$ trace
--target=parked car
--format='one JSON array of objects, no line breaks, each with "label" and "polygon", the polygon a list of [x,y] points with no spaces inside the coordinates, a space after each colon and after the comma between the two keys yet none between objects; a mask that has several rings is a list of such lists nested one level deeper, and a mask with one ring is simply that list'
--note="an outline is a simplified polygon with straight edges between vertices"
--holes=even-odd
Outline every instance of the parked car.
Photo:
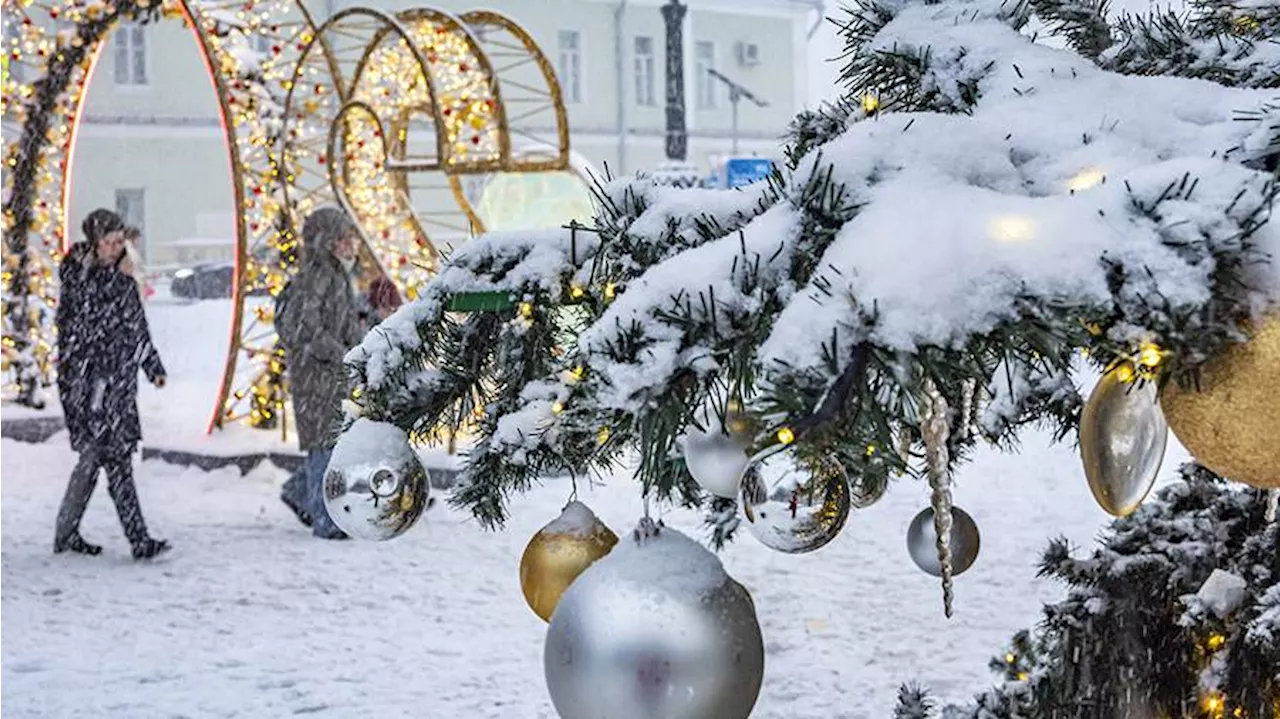
[{"label": "parked car", "polygon": [[224,298],[231,298],[234,275],[234,265],[230,262],[209,262],[178,270],[174,273],[170,291],[173,296],[193,300]]}]

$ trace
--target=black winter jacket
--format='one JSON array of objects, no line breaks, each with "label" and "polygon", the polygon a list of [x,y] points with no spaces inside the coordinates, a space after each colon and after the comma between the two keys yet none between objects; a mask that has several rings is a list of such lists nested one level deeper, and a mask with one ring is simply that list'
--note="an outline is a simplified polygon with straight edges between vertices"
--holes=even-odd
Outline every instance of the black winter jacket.
[{"label": "black winter jacket", "polygon": [[166,373],[153,343],[135,280],[114,267],[105,267],[96,262],[88,242],[75,245],[59,267],[61,293],[56,315],[58,338],[58,390],[73,450],[97,449],[118,452],[132,452],[142,436],[137,405],[138,373],[141,368],[152,381]]}]

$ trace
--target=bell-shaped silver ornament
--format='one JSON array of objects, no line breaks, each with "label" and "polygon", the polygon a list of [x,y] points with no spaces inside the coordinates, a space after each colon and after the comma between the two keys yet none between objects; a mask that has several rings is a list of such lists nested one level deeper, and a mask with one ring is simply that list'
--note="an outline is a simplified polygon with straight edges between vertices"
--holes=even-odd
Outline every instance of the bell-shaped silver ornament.
[{"label": "bell-shaped silver ornament", "polygon": [[1167,445],[1168,426],[1160,406],[1155,382],[1150,380],[1135,381],[1132,366],[1120,365],[1103,375],[1091,393],[1082,413],[1079,432],[1081,458],[1090,490],[1098,504],[1109,514],[1122,517],[1135,512],[1155,484]]}]

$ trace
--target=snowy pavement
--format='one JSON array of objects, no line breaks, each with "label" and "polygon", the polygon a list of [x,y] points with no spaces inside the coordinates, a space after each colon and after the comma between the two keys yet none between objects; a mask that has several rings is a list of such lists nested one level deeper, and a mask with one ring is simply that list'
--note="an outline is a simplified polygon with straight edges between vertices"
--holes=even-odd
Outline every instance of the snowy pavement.
[{"label": "snowy pavement", "polygon": [[[260,717],[305,714],[338,717],[554,717],[542,680],[542,624],[523,603],[516,570],[521,550],[533,531],[556,515],[569,493],[564,483],[545,486],[515,500],[515,515],[506,532],[486,533],[464,515],[439,505],[405,536],[384,544],[314,541],[275,498],[284,473],[267,466],[241,478],[234,470],[205,473],[148,461],[138,466],[141,500],[154,532],[176,543],[172,557],[153,565],[132,563],[105,490],[100,487],[85,519],[84,535],[107,546],[100,558],[51,555],[52,523],[73,457],[60,437],[43,446],[3,441],[2,463],[3,693],[4,717]],[[753,592],[760,615],[767,648],[765,682],[755,717],[885,717],[899,682],[920,679],[946,699],[961,700],[991,682],[985,663],[1014,631],[1037,621],[1040,602],[1058,596],[1060,588],[1034,579],[1036,561],[1046,538],[1057,533],[1088,543],[1105,517],[1095,508],[1070,447],[1046,448],[1032,436],[1021,456],[985,455],[958,476],[957,502],[975,517],[983,533],[980,560],[957,580],[957,617],[944,620],[937,582],[914,568],[906,554],[904,533],[911,516],[926,503],[927,488],[900,481],[878,505],[854,513],[842,535],[815,555],[791,556],[772,553],[745,535],[722,555],[730,572]],[[617,533],[631,529],[641,509],[633,484],[622,478],[580,495]],[[665,521],[701,535],[695,514],[676,510]]]},{"label": "snowy pavement", "polygon": [[[155,565],[133,563],[101,482],[83,524],[86,537],[107,547],[100,558],[51,555],[53,519],[74,458],[62,433],[43,446],[0,440],[0,614],[4,619],[0,678],[5,718],[277,717],[303,713],[329,717],[517,718],[554,717],[541,672],[544,625],[525,605],[518,584],[518,559],[531,534],[558,514],[570,491],[564,482],[552,482],[513,500],[514,517],[505,532],[484,532],[467,516],[439,503],[405,536],[383,544],[314,541],[275,498],[285,473],[268,466],[242,477],[232,468],[207,473],[149,461],[136,466],[143,510],[155,534],[175,542],[173,555]],[[944,619],[938,582],[912,566],[905,547],[905,528],[929,497],[924,484],[901,480],[873,507],[853,513],[840,537],[813,555],[774,554],[745,534],[722,555],[730,573],[752,590],[766,642],[766,679],[754,716],[787,719],[888,716],[900,682],[921,680],[945,700],[962,701],[993,682],[986,665],[1014,632],[1038,621],[1041,602],[1061,596],[1061,587],[1035,579],[1035,565],[1047,539],[1058,534],[1087,545],[1107,518],[1091,499],[1077,456],[1069,445],[1049,447],[1043,437],[1028,434],[1021,455],[981,454],[957,475],[956,503],[974,515],[983,535],[980,558],[956,583],[956,617]],[[146,446],[220,453],[280,447],[276,435],[239,428],[210,437],[203,433],[222,361],[229,302],[147,303],[151,326],[171,378],[164,391],[144,386],[140,400]],[[632,528],[641,511],[637,486],[623,476],[579,496],[619,535]],[[698,515],[681,510],[664,515],[667,522],[704,539]],[[1164,474],[1169,476],[1185,453],[1172,440]]]}]

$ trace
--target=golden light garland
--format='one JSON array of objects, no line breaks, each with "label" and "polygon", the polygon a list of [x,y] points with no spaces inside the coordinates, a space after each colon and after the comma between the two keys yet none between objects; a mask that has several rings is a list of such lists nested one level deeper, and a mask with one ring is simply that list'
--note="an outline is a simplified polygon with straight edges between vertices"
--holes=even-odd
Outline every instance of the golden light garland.
[{"label": "golden light garland", "polygon": [[[310,105],[316,117],[328,117],[330,126],[298,121],[288,112],[290,143],[286,144],[287,165],[303,179],[286,194],[324,198],[346,207],[362,228],[369,262],[410,300],[433,272],[438,261],[436,240],[460,241],[485,229],[456,181],[458,176],[507,171],[561,170],[569,167],[567,123],[554,74],[535,42],[512,20],[490,12],[467,13],[459,17],[431,8],[417,8],[394,14],[357,6],[339,11],[317,30],[317,37],[297,66],[287,108]],[[503,103],[503,72],[514,77],[511,83],[525,93],[538,92],[541,99],[520,98],[535,113],[523,119],[528,127],[550,125],[557,136],[528,143],[539,150],[525,158],[512,148],[512,126]],[[305,79],[327,65],[344,91],[321,100],[305,97]],[[501,73],[494,68],[481,38],[495,37],[504,62]],[[518,74],[525,67],[532,69],[532,77]],[[318,180],[320,174],[328,175],[327,187]]]},{"label": "golden light garland", "polygon": [[[291,261],[295,241],[288,223],[280,221],[283,203],[273,195],[278,182],[281,111],[279,85],[304,39],[314,36],[314,25],[302,4],[288,0],[167,0],[160,10],[164,18],[179,19],[193,31],[218,99],[220,117],[227,142],[237,221],[237,276],[250,279],[250,284],[237,283],[237,294],[276,287]],[[29,245],[31,266],[42,268],[31,284],[49,307],[56,303],[52,269],[73,234],[64,206],[69,195],[76,126],[93,60],[100,55],[101,46],[86,52],[87,59],[65,96],[59,97],[38,183],[32,234],[46,241]],[[53,34],[48,28],[100,18],[108,6],[101,2],[70,0],[48,4],[16,0],[5,3],[6,22],[22,28],[18,36],[6,35],[4,89],[6,121],[23,122],[24,99],[32,96],[30,83],[43,75],[44,67],[62,42],[83,43],[72,27]],[[254,411],[243,414],[257,426],[277,426],[283,407],[283,375],[273,369],[274,346],[245,350],[264,361],[248,386],[253,387]],[[32,331],[42,334],[37,349],[53,345],[51,315]],[[245,323],[239,311],[233,319],[232,337],[252,334],[253,320]],[[234,408],[221,402],[211,425],[238,418]],[[6,162],[13,165],[13,147],[6,148]],[[224,380],[219,399],[232,393]]]},{"label": "golden light garland", "polygon": [[[62,178],[69,165],[76,111],[82,101],[95,53],[87,53],[85,62],[75,70],[67,93],[58,98],[48,135],[46,151],[40,156],[31,230],[25,252],[29,287],[26,335],[40,384],[49,385],[53,372],[54,338],[53,319],[59,295],[54,273],[67,237],[64,219],[66,195]],[[4,65],[0,75],[0,108],[5,122],[20,126],[26,121],[26,105],[35,93],[34,84],[42,75],[45,64],[65,47],[81,40],[69,30],[54,31],[59,22],[77,23],[98,8],[67,3],[49,4],[11,0],[3,3],[3,23],[6,29],[3,44]],[[11,327],[9,284],[22,262],[4,242],[0,254],[0,279],[7,291],[0,313],[3,323],[0,345],[4,360],[4,389],[6,396],[18,390],[17,373],[24,364],[19,361],[15,327]],[[17,141],[5,145],[4,154],[6,196],[18,157]],[[7,211],[3,217],[3,229],[8,233],[14,221]]]},{"label": "golden light garland", "polygon": [[[327,100],[317,115],[331,118],[327,142],[314,150],[321,128],[300,122],[290,129],[291,141],[286,147],[298,175],[309,177],[289,192],[328,196],[348,209],[361,228],[371,265],[395,283],[403,296],[411,300],[436,268],[438,244],[462,241],[486,228],[463,188],[461,177],[484,179],[498,173],[573,172],[572,177],[587,181],[571,164],[567,119],[554,70],[532,38],[515,22],[501,14],[479,10],[456,16],[427,7],[391,14],[367,8],[346,8],[318,28],[316,44],[340,59],[358,56],[333,70],[346,93]],[[300,62],[294,77],[305,77],[321,64],[319,55]],[[309,165],[328,174],[328,187],[319,186],[305,169]],[[331,161],[322,168],[314,167],[316,151]],[[285,101],[288,108],[306,101],[292,96]]]}]

